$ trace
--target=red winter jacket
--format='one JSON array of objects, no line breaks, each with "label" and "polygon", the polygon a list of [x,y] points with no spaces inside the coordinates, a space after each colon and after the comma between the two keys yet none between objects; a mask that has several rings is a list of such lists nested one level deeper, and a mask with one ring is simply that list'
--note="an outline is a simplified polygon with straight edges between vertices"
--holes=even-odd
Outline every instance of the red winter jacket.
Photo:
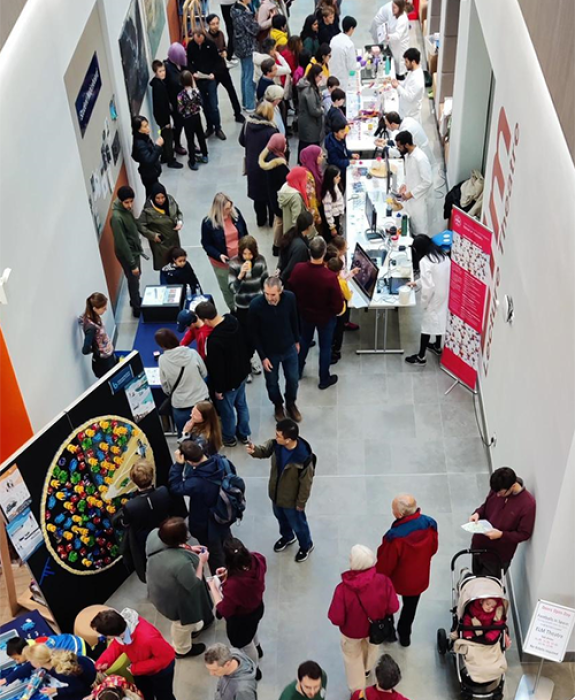
[{"label": "red winter jacket", "polygon": [[361,571],[348,570],[342,574],[342,582],[336,588],[328,613],[328,617],[333,624],[338,627],[344,636],[354,639],[364,639],[369,637],[369,619],[374,620],[383,618],[396,612],[399,608],[399,602],[391,582],[388,577],[377,573],[374,566],[369,569]]},{"label": "red winter jacket", "polygon": [[406,697],[394,690],[389,692],[378,690],[376,686],[370,686],[363,690],[357,690],[352,695],[351,700],[363,700],[364,698],[367,700],[408,700]]},{"label": "red winter jacket", "polygon": [[213,329],[205,323],[204,325],[198,328],[191,326],[189,327],[180,342],[180,346],[190,346],[192,342],[196,341],[198,354],[205,360],[207,352],[206,346],[207,340]]},{"label": "red winter jacket", "polygon": [[229,576],[222,586],[223,599],[216,607],[218,615],[226,619],[235,615],[246,615],[254,611],[261,605],[265,588],[265,577],[267,566],[265,556],[252,551],[252,564],[249,571],[239,572]]},{"label": "red winter jacket", "polygon": [[96,662],[96,667],[105,663],[109,668],[124,652],[131,662],[131,671],[134,677],[154,675],[168,667],[175,660],[175,651],[156,628],[142,617],[138,617],[138,622],[131,634],[131,644],[120,644],[115,638],[108,648],[99,658]]},{"label": "red winter jacket", "polygon": [[433,519],[422,514],[418,508],[416,513],[396,520],[389,531],[385,534],[377,553],[377,561],[376,568],[379,573],[389,576],[397,593],[406,596],[414,596],[419,595],[427,589],[429,585],[431,559],[438,549],[437,523]]},{"label": "red winter jacket", "polygon": [[495,599],[497,602],[497,607],[490,613],[485,612],[481,604],[481,600],[474,600],[467,606],[467,610],[462,619],[462,624],[466,626],[476,625],[479,626],[497,626],[501,628],[500,630],[493,630],[487,631],[479,630],[475,632],[469,630],[463,631],[463,637],[467,639],[472,639],[478,637],[491,644],[495,643],[499,639],[501,632],[505,627],[506,619],[503,606],[501,599]]}]

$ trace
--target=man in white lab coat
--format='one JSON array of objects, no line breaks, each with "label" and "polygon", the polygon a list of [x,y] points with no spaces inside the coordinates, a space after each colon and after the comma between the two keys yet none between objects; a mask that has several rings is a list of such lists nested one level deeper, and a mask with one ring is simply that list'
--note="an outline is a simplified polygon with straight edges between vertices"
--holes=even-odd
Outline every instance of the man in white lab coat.
[{"label": "man in white lab coat", "polygon": [[[412,135],[414,144],[424,152],[433,168],[435,161],[429,142],[427,135],[423,127],[418,121],[411,117],[406,117],[402,120],[397,112],[389,112],[384,115],[384,122],[390,139],[394,139],[397,134],[403,131],[409,131]],[[399,157],[399,152],[392,145],[390,153],[390,157]]]},{"label": "man in white lab coat", "polygon": [[330,42],[331,56],[329,63],[329,68],[330,76],[334,76],[339,79],[341,89],[347,91],[349,87],[350,71],[357,70],[356,50],[353,42],[351,38],[357,26],[357,22],[355,18],[347,16],[343,19],[342,26],[342,32],[333,37]]},{"label": "man in white lab coat", "polygon": [[406,9],[406,0],[393,0],[380,8],[373,21],[370,30],[373,41],[377,44],[388,44],[394,59],[396,75],[404,75],[404,65],[402,60],[404,53],[409,47],[409,21]]},{"label": "man in white lab coat", "polygon": [[397,89],[399,97],[399,113],[402,118],[411,117],[421,123],[421,112],[425,86],[423,71],[420,65],[421,57],[420,51],[415,48],[408,48],[404,54],[404,60],[408,73],[402,84],[396,80],[392,80],[392,86]]},{"label": "man in white lab coat", "polygon": [[428,217],[428,197],[432,189],[433,180],[431,167],[428,159],[421,149],[414,145],[412,134],[406,130],[396,136],[396,146],[404,157],[405,167],[405,183],[399,190],[405,208],[410,217],[412,235],[422,234],[430,236]]}]

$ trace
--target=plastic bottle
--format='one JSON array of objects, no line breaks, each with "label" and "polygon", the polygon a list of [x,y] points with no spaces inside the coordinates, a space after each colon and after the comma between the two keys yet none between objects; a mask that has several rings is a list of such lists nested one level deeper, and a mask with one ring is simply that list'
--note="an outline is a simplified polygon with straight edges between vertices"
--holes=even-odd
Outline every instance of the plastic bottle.
[{"label": "plastic bottle", "polygon": [[407,236],[408,234],[408,219],[407,215],[404,214],[402,217],[401,224],[401,235],[403,236]]},{"label": "plastic bottle", "polygon": [[387,77],[390,73],[391,67],[390,62],[390,58],[387,54],[385,60],[385,73]]}]

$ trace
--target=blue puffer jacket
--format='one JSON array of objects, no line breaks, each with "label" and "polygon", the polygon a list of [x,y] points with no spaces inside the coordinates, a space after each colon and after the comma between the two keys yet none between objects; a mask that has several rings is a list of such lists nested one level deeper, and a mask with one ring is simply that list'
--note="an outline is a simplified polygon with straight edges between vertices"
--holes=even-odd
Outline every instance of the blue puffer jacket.
[{"label": "blue puffer jacket", "polygon": [[[208,256],[220,262],[220,255],[228,255],[226,246],[225,235],[223,227],[215,228],[207,216],[202,222],[201,233],[201,243]],[[236,208],[238,219],[234,222],[238,232],[238,239],[240,239],[248,233],[246,223],[240,211]]]},{"label": "blue puffer jacket", "polygon": [[343,175],[350,162],[350,155],[346,146],[346,140],[338,140],[333,133],[329,133],[325,139],[325,147],[327,151],[327,158],[328,164],[337,166],[341,170]]}]

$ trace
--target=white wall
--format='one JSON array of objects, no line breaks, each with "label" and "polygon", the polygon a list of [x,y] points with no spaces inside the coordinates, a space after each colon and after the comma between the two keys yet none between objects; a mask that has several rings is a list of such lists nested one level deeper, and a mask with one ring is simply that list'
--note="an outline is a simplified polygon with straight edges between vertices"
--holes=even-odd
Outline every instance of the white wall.
[{"label": "white wall", "polygon": [[[575,607],[575,557],[573,512],[575,508],[573,438],[575,430],[575,278],[572,271],[575,260],[575,169],[534,50],[516,0],[480,0],[475,3],[496,82],[484,198],[484,220],[492,229],[506,219],[505,234],[502,250],[496,250],[495,260],[500,282],[496,293],[500,301],[506,293],[514,298],[516,316],[513,325],[505,324],[500,311],[495,310],[482,385],[489,433],[497,435],[497,445],[492,451],[494,467],[510,465],[525,479],[526,485],[536,498],[538,510],[534,536],[528,544],[520,546],[511,569],[522,631],[524,635],[536,600],[540,597]],[[509,155],[502,136],[497,139],[500,110],[504,109],[512,135]],[[499,161],[504,181],[503,196],[492,182],[494,166]],[[492,191],[494,216],[488,211]],[[571,639],[569,650],[575,651],[575,636]]]},{"label": "white wall", "polygon": [[[81,332],[74,319],[82,312],[86,297],[94,291],[107,291],[84,184],[84,178],[63,78],[96,1],[29,0],[0,54],[0,120],[3,136],[0,143],[1,189],[0,269],[13,268],[8,287],[9,305],[0,307],[0,321],[22,393],[34,430],[40,428],[88,387],[93,381],[89,359],[81,355]],[[131,152],[129,113],[119,54],[118,40],[130,0],[106,0],[104,30],[109,38],[109,64],[116,90],[124,153]],[[114,320],[109,312],[104,322],[110,332],[114,332]],[[140,183],[130,163],[129,176],[132,184]],[[166,26],[160,47],[165,50],[169,42]]]}]

